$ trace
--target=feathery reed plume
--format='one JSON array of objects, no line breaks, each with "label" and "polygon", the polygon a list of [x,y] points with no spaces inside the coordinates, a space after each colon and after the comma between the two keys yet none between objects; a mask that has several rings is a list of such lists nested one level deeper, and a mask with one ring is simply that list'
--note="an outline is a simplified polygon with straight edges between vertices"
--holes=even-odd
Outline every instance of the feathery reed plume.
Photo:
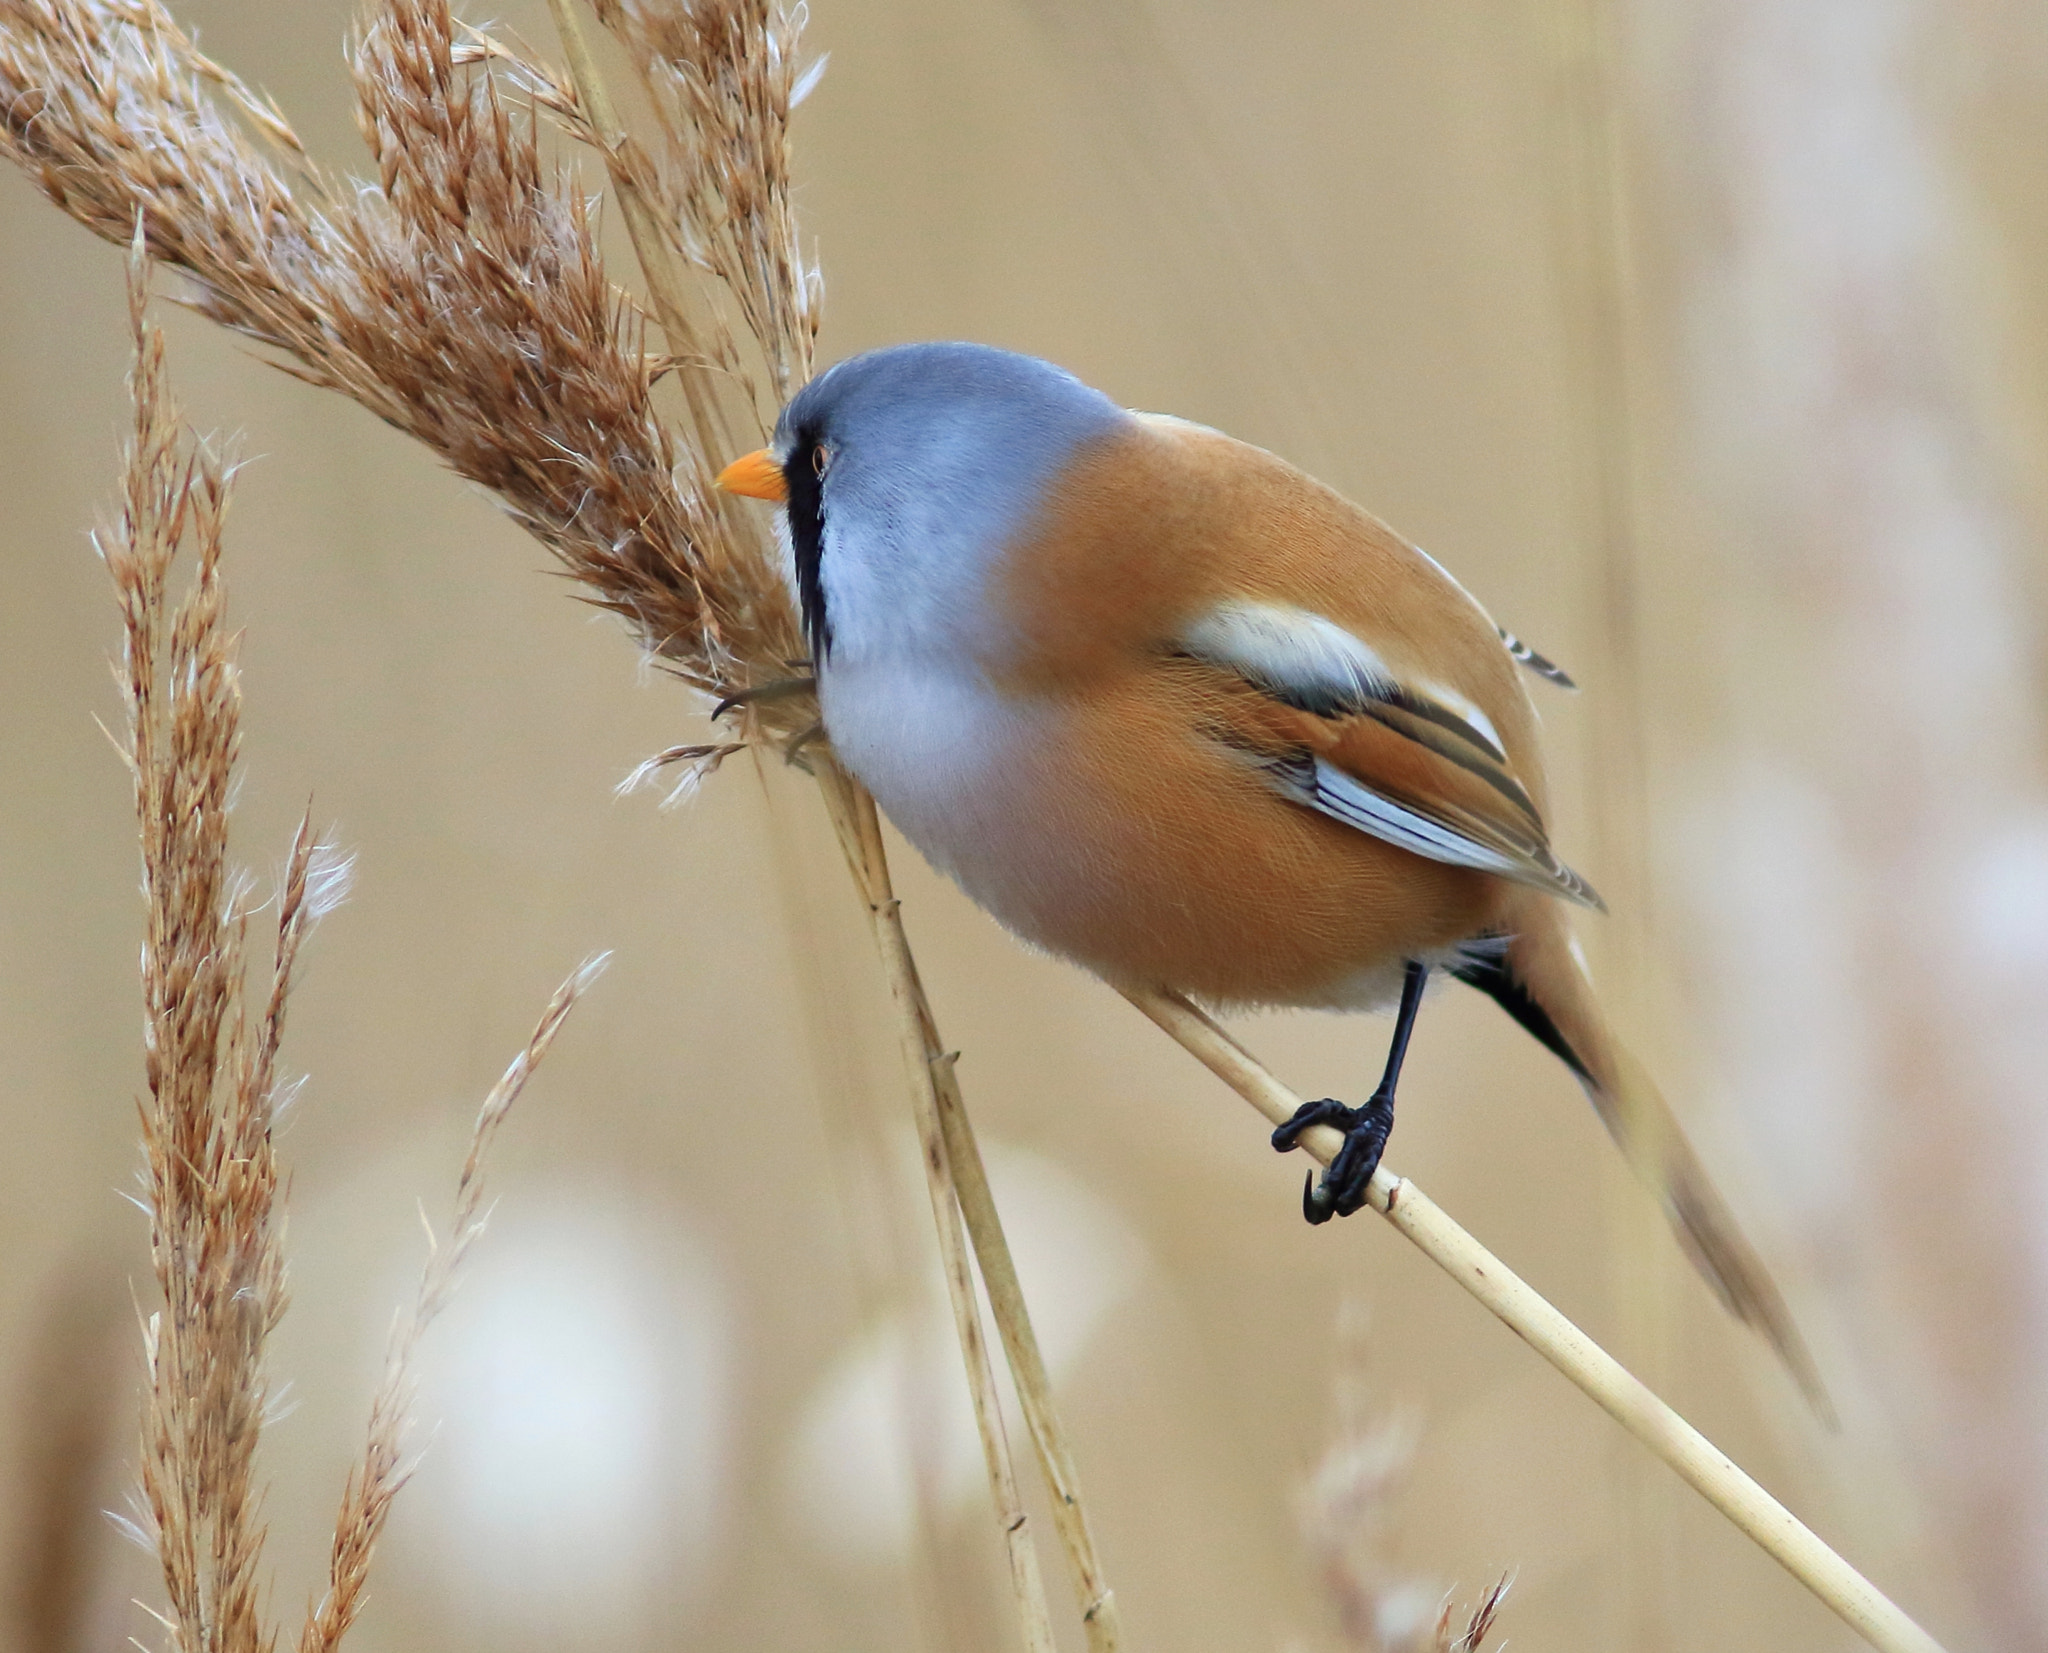
[{"label": "feathery reed plume", "polygon": [[[822,287],[821,273],[803,260],[791,198],[790,115],[823,73],[824,61],[799,70],[801,16],[757,0],[699,0],[689,5],[656,5],[644,0],[597,0],[596,15],[625,48],[664,138],[640,184],[677,251],[694,267],[716,279],[737,306],[746,332],[759,346],[777,408],[811,377]],[[722,325],[714,338],[729,342],[732,333]]]},{"label": "feathery reed plume", "polygon": [[[759,540],[710,498],[703,453],[675,441],[654,408],[654,378],[670,364],[644,356],[642,313],[606,277],[585,197],[570,177],[543,163],[531,122],[516,115],[490,73],[499,57],[462,44],[445,2],[389,0],[372,8],[351,56],[360,128],[376,170],[375,185],[334,178],[311,163],[280,112],[199,51],[158,0],[0,0],[0,145],[56,203],[97,234],[125,242],[139,223],[151,255],[190,276],[196,309],[284,355],[287,371],[342,392],[436,451],[455,471],[487,488],[583,582],[594,601],[628,618],[654,655],[694,686],[712,693],[787,674],[803,651],[792,605]],[[795,733],[812,720],[799,700],[780,700],[749,712],[764,732]],[[772,260],[759,290],[775,293]]]},{"label": "feathery reed plume", "polygon": [[[286,1306],[282,1198],[271,1127],[285,1093],[276,1068],[296,959],[312,926],[345,895],[349,866],[301,820],[282,877],[267,990],[252,1008],[246,977],[251,888],[229,868],[227,818],[239,741],[240,691],[220,569],[230,470],[213,450],[184,431],[169,393],[161,334],[147,316],[147,256],[138,234],[130,260],[133,428],[127,444],[119,519],[94,537],[120,602],[124,642],[117,676],[127,715],[123,753],[134,777],[147,925],[141,968],[145,1008],[144,1190],[160,1307],[148,1316],[140,1510],[163,1571],[169,1610],[159,1616],[177,1653],[269,1653],[278,1638],[261,1613],[259,1567],[264,1536],[253,1466],[267,1401],[263,1351]],[[333,1653],[359,1609],[372,1549],[406,1470],[400,1457],[413,1347],[449,1292],[457,1266],[483,1227],[482,1168],[490,1143],[578,997],[603,964],[587,963],[560,988],[528,1044],[484,1102],[460,1179],[452,1243],[430,1254],[413,1309],[398,1333],[372,1414],[366,1460],[350,1480],[335,1536],[330,1586],[299,1639],[300,1653]],[[198,547],[190,587],[173,602],[170,574],[187,541]]]},{"label": "feathery reed plume", "polygon": [[412,1303],[394,1323],[383,1375],[372,1403],[364,1456],[349,1474],[330,1554],[328,1588],[310,1612],[297,1642],[298,1653],[334,1653],[363,1606],[371,1559],[395,1498],[412,1472],[404,1453],[404,1437],[414,1395],[414,1360],[421,1335],[446,1305],[461,1264],[488,1221],[483,1176],[486,1158],[495,1136],[578,999],[604,970],[610,955],[599,955],[583,963],[557,990],[526,1045],[489,1092],[478,1113],[459,1181],[449,1238],[444,1245],[427,1229],[429,1249]]},{"label": "feathery reed plume", "polygon": [[[166,385],[162,338],[146,316],[145,269],[139,246],[131,268],[133,429],[127,446],[120,520],[94,537],[120,600],[124,647],[118,676],[127,712],[125,753],[134,777],[148,924],[142,957],[147,1095],[140,1109],[152,1258],[162,1306],[146,1320],[147,1373],[141,1487],[170,1602],[166,1622],[179,1653],[255,1653],[269,1644],[259,1613],[257,1568],[264,1536],[251,1472],[266,1401],[262,1350],[286,1303],[276,1167],[270,1127],[276,1101],[275,1064],[293,966],[327,888],[315,871],[327,854],[302,822],[286,866],[268,992],[253,1017],[242,996],[249,893],[228,868],[226,811],[239,738],[239,686],[219,569],[229,473],[218,456],[182,431]],[[173,608],[168,577],[186,539],[197,543],[197,571]]]}]

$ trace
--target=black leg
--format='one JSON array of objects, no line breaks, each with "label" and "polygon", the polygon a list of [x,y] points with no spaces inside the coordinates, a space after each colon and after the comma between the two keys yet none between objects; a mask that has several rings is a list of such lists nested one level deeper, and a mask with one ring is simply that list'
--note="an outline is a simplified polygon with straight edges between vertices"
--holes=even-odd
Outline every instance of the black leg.
[{"label": "black leg", "polygon": [[1381,1083],[1365,1105],[1355,1109],[1329,1098],[1303,1105],[1291,1119],[1273,1132],[1272,1145],[1280,1153],[1293,1149],[1305,1129],[1326,1123],[1344,1131],[1346,1141],[1318,1184],[1312,1173],[1304,1192],[1304,1216],[1314,1225],[1336,1216],[1348,1216],[1363,1206],[1370,1181],[1377,1168],[1392,1126],[1395,1092],[1428,975],[1428,966],[1411,960],[1405,970],[1402,997]]},{"label": "black leg", "polygon": [[1428,966],[1411,960],[1405,968],[1403,991],[1395,1028],[1379,1091],[1391,1099],[1395,1091],[1418,1013],[1428,974]]}]

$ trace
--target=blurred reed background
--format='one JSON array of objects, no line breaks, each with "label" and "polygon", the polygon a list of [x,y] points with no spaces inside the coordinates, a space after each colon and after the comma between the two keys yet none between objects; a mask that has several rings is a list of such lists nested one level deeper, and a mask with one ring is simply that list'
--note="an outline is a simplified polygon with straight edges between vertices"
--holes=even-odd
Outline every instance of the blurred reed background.
[{"label": "blurred reed background", "polygon": [[[1180,412],[1280,450],[1387,516],[1586,687],[1544,702],[1565,848],[1622,915],[1588,932],[1603,978],[1794,1288],[1847,1418],[1825,1439],[1674,1255],[1565,1073],[1474,996],[1445,990],[1422,1022],[1391,1157],[1958,1648],[2048,1642],[2048,1112],[2032,1105],[2048,1041],[2048,819],[2039,700],[2048,390],[2048,15],[2004,0],[1885,0],[1188,4],[820,4],[808,40],[833,61],[800,126],[803,215],[828,277],[823,357],[911,337],[968,336],[1052,356],[1130,404]],[[893,1047],[863,926],[806,789],[736,762],[675,813],[611,788],[702,720],[488,503],[354,407],[288,380],[200,323],[167,313],[174,376],[193,422],[245,436],[228,571],[248,693],[240,853],[281,856],[308,792],[359,860],[356,897],[313,941],[284,1060],[312,1077],[290,1125],[292,1304],[273,1362],[295,1407],[265,1440],[279,1605],[306,1595],[420,1241],[413,1206],[444,1202],[475,1104],[566,967],[596,947],[617,951],[498,1150],[499,1214],[426,1358],[431,1450],[398,1513],[357,1643],[369,1650],[1002,1647],[1011,1633],[1002,1569],[931,1271]],[[1038,1310],[1134,1650],[1344,1647],[1299,1492],[1355,1392],[1420,1420],[1411,1482],[1383,1519],[1396,1572],[1471,1595],[1518,1567],[1503,1629],[1519,1650],[1846,1648],[1847,1633],[1378,1222],[1310,1231],[1252,1116],[1103,988],[1013,945],[904,851],[899,881]],[[143,1633],[151,1566],[98,1518],[130,1480],[143,1222],[120,1197],[137,1167],[139,905],[128,779],[102,737],[117,617],[83,533],[113,491],[127,349],[120,257],[0,176],[0,470],[8,598],[0,607],[0,1111],[0,1528],[11,1647],[66,1653]],[[276,95],[318,155],[354,165],[339,4],[193,3],[206,48]],[[1293,1016],[1249,1024],[1253,1045],[1308,1094],[1357,1091],[1378,1065],[1383,1025]],[[495,14],[547,51],[545,12],[525,0]]]}]

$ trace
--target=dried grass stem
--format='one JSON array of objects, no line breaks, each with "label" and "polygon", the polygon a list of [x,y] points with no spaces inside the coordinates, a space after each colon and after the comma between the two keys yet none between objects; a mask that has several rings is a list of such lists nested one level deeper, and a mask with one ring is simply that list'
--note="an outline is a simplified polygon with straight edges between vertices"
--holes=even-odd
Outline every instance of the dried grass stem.
[{"label": "dried grass stem", "polygon": [[867,912],[889,984],[947,1289],[1019,1612],[1022,1636],[1029,1653],[1055,1653],[1056,1645],[1031,1528],[1020,1498],[963,1236],[963,1213],[955,1163],[942,1120],[938,1075],[926,1030],[928,1014],[886,864],[875,806],[865,791],[833,764],[820,773],[827,805]]},{"label": "dried grass stem", "polygon": [[[1882,1653],[1943,1653],[1938,1643],[1699,1432],[1425,1196],[1414,1184],[1381,1167],[1369,1187],[1369,1204],[1428,1256]],[[1304,1100],[1285,1086],[1211,1017],[1179,996],[1127,991],[1131,1002],[1276,1126],[1292,1118]],[[1315,1127],[1300,1138],[1305,1150],[1326,1166],[1343,1143],[1331,1127]]]}]

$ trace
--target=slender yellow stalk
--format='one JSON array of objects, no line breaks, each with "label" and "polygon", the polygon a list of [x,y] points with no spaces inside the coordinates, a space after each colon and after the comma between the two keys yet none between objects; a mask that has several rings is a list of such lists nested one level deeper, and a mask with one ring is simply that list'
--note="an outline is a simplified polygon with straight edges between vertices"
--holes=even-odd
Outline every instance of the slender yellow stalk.
[{"label": "slender yellow stalk", "polygon": [[1031,1653],[1053,1653],[1056,1647],[1033,1535],[1021,1503],[966,1250],[955,1171],[942,1124],[937,1077],[929,1058],[921,990],[893,892],[874,806],[868,794],[834,765],[826,765],[819,774],[850,871],[861,891],[889,982],[945,1278],[1019,1610],[1024,1641]]},{"label": "slender yellow stalk", "polygon": [[[838,869],[813,863],[796,831],[796,812],[783,806],[781,777],[770,778],[766,756],[757,753],[754,764],[772,856],[778,904],[788,937],[810,1067],[820,1088],[823,1153],[837,1198],[857,1322],[871,1327],[906,1315],[916,1284],[908,1276],[919,1215],[892,1196],[896,1183],[888,1174],[889,1142],[857,1067],[844,961],[832,950],[809,945],[808,928]],[[944,1529],[942,1457],[926,1411],[931,1385],[899,1378],[891,1384],[890,1416],[908,1451],[911,1512],[905,1582],[926,1649],[961,1647],[973,1642],[966,1596],[948,1586],[950,1559],[939,1542]],[[932,1349],[921,1318],[907,1317],[912,1358],[922,1365]]]},{"label": "slender yellow stalk", "polygon": [[[938,1041],[919,985],[917,991],[939,1103],[940,1118],[962,1212],[975,1245],[976,1257],[1052,1503],[1054,1520],[1076,1578],[1091,1653],[1115,1653],[1121,1643],[1120,1613],[1096,1551],[1080,1490],[1078,1471],[1052,1399],[1051,1385],[954,1070],[957,1053],[937,1053]],[[900,930],[900,913],[892,906],[888,923]]]},{"label": "slender yellow stalk", "polygon": [[[1115,1653],[1121,1642],[1120,1616],[1095,1547],[1080,1490],[1078,1471],[1054,1402],[1050,1380],[955,1073],[957,1053],[945,1051],[901,918],[900,903],[894,896],[873,798],[834,765],[821,775],[831,814],[856,881],[864,894],[894,1001],[905,1021],[900,1029],[908,1060],[914,1030],[917,1056],[931,1082],[952,1192],[966,1225],[1051,1501],[1055,1522],[1073,1573],[1091,1653]],[[921,1082],[913,1076],[914,1097]]]},{"label": "slender yellow stalk", "polygon": [[[900,903],[891,898],[870,909],[889,932],[881,947],[894,984],[900,979],[899,1003],[912,1005],[926,1065],[934,1080],[940,1121],[955,1189],[1051,1501],[1055,1523],[1073,1570],[1091,1653],[1115,1653],[1121,1642],[1120,1616],[1094,1544],[1081,1493],[1078,1471],[1053,1399],[1052,1387],[957,1078],[957,1053],[945,1050],[901,920]],[[865,869],[871,859],[887,889],[888,871],[874,803],[863,791],[851,798],[850,818],[857,822],[862,867],[855,872],[864,889],[872,887]]]},{"label": "slender yellow stalk", "polygon": [[[851,871],[865,901],[896,1008],[906,1061],[923,1069],[911,1079],[912,1099],[920,1106],[923,1086],[930,1083],[944,1165],[953,1199],[966,1226],[1052,1504],[1055,1526],[1069,1558],[1091,1653],[1116,1653],[1122,1643],[1119,1612],[1094,1544],[1080,1490],[1078,1471],[1053,1399],[1052,1387],[954,1070],[957,1053],[945,1051],[901,920],[873,798],[834,764],[820,773],[828,808]],[[928,1141],[924,1151],[928,1173],[935,1161]]]},{"label": "slender yellow stalk", "polygon": [[[1675,1411],[1404,1178],[1380,1168],[1367,1194],[1373,1208],[1670,1467],[1881,1653],[1943,1653],[1937,1642]],[[1133,991],[1124,996],[1275,1125],[1289,1120],[1303,1102],[1207,1014],[1179,996]],[[1302,1135],[1301,1146],[1326,1166],[1343,1143],[1338,1131],[1319,1126]]]},{"label": "slender yellow stalk", "polygon": [[[1072,1563],[1092,1653],[1116,1653],[1117,1615],[1080,1503],[1077,1474],[1054,1408],[1049,1382],[955,1080],[932,1067],[939,1039],[898,912],[874,806],[862,787],[833,764],[819,770],[829,812],[869,914],[895,1006],[946,1280],[1027,1645],[1052,1650],[1052,1634],[1035,1543],[1021,1503],[960,1230],[964,1216],[1051,1497],[1056,1524]],[[662,227],[645,168],[622,124],[572,0],[549,0],[575,93],[606,160],[656,312],[674,354],[703,355],[687,310],[687,275]],[[704,452],[733,446],[715,410],[707,407],[698,373],[681,373]],[[774,349],[781,340],[760,340],[772,361],[809,352]]]},{"label": "slender yellow stalk", "polygon": [[[878,948],[902,1022],[899,1029],[908,1062],[916,1061],[931,1084],[952,1196],[964,1220],[1051,1501],[1056,1530],[1068,1555],[1091,1653],[1116,1653],[1121,1644],[1120,1615],[1095,1547],[1080,1489],[1078,1471],[1053,1399],[1052,1387],[955,1073],[957,1054],[945,1050],[900,916],[873,798],[834,764],[820,773],[829,813],[873,924]],[[910,1088],[916,1102],[925,1080],[913,1074]]]}]

